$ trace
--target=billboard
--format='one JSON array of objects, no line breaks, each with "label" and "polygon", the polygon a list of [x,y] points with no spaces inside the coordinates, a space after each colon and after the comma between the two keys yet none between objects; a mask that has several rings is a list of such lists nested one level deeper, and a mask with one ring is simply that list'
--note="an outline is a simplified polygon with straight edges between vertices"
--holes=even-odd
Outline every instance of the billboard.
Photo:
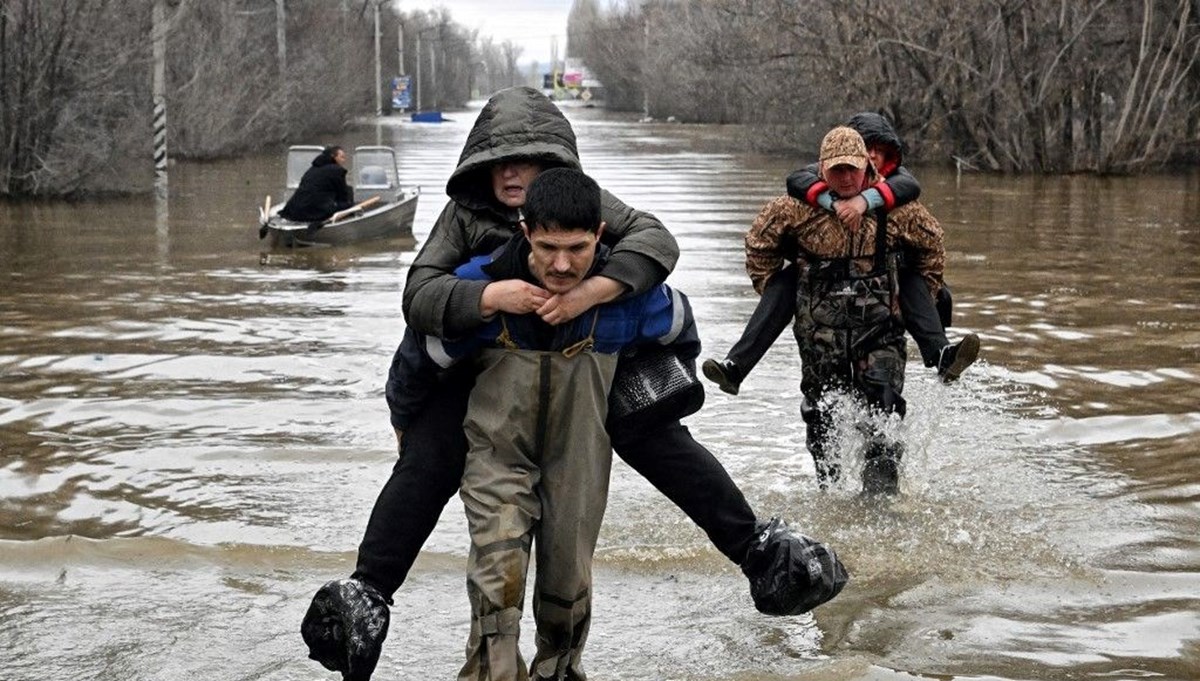
[{"label": "billboard", "polygon": [[391,84],[391,108],[394,110],[404,110],[412,108],[411,91],[411,76],[403,75],[392,79]]}]

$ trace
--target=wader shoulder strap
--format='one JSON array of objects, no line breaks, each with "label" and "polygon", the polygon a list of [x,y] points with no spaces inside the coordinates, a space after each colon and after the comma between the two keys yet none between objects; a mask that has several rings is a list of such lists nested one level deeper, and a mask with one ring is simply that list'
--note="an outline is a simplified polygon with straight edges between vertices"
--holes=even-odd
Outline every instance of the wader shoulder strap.
[{"label": "wader shoulder strap", "polygon": [[876,225],[875,251],[874,254],[874,270],[879,273],[887,270],[887,233],[888,219],[886,210],[881,207],[875,209]]},{"label": "wader shoulder strap", "polygon": [[599,308],[595,308],[592,323],[587,337],[573,344],[562,350],[562,354],[567,358],[571,358],[583,351],[591,351],[594,346],[595,332],[598,320],[599,312]]},{"label": "wader shoulder strap", "polygon": [[511,336],[507,323],[507,318],[505,314],[501,312],[501,325],[502,329],[496,340],[497,345],[506,349],[513,350],[518,349],[518,346]]}]

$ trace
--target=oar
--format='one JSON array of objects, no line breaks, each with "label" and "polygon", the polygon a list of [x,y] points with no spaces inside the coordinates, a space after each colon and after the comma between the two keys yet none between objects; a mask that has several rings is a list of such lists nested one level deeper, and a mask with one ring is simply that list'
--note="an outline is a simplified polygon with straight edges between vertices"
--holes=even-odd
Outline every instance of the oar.
[{"label": "oar", "polygon": [[334,214],[329,218],[321,223],[322,225],[333,223],[340,220],[377,203],[381,200],[380,196],[376,195],[357,204]]},{"label": "oar", "polygon": [[271,203],[271,198],[268,194],[265,199],[264,204],[260,209],[260,221],[259,238],[263,240],[268,232],[269,218]]},{"label": "oar", "polygon": [[313,222],[308,225],[305,233],[307,238],[312,238],[318,230],[328,225],[350,216],[380,201],[380,197],[377,195],[365,200],[346,209],[337,212],[325,220]]}]

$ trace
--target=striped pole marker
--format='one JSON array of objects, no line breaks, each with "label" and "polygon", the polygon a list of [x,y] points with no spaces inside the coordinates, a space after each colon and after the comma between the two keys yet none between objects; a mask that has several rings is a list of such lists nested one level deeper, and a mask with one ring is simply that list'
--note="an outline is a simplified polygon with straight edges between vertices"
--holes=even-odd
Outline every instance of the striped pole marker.
[{"label": "striped pole marker", "polygon": [[165,78],[166,0],[155,0],[152,12],[153,70],[153,132],[155,175],[155,194],[161,200],[166,200],[168,196],[167,118],[166,113]]}]

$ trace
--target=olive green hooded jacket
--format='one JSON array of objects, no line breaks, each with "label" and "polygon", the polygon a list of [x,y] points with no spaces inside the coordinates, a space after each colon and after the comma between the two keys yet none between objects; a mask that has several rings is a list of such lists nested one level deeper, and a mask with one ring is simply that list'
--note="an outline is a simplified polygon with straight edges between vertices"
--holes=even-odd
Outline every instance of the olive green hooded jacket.
[{"label": "olive green hooded jacket", "polygon": [[[520,228],[517,211],[501,205],[493,196],[490,167],[501,160],[532,159],[547,167],[580,167],[574,132],[566,118],[551,101],[534,88],[518,87],[500,91],[486,103],[469,135],[456,168],[446,185],[449,200],[409,270],[403,297],[403,309],[407,324],[419,332],[445,339],[456,338],[483,323],[479,305],[486,282],[459,279],[453,275],[455,268],[473,256],[489,253],[505,244]],[[607,191],[602,192],[602,219],[607,224],[602,238],[612,249],[609,261],[600,273],[628,286],[627,294],[638,294],[663,281],[676,264],[679,246],[664,226],[651,214],[632,209]]]}]

